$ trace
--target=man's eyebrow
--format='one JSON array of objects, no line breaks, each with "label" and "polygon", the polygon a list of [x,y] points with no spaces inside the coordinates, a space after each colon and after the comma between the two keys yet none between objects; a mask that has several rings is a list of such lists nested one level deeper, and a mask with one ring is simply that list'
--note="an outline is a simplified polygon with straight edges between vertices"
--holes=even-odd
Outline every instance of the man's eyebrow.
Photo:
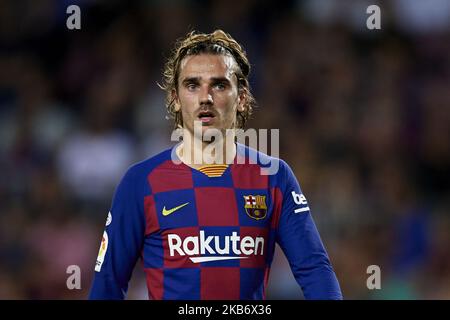
[{"label": "man's eyebrow", "polygon": [[[182,84],[186,84],[191,83],[200,82],[201,78],[202,77],[187,77],[182,80]],[[211,82],[217,83],[221,82],[226,83],[230,83],[230,81],[228,78],[224,77],[212,77],[210,78]]]},{"label": "man's eyebrow", "polygon": [[217,83],[217,82],[221,82],[230,83],[230,80],[228,78],[224,77],[213,77],[212,76],[211,81]]},{"label": "man's eyebrow", "polygon": [[188,78],[184,78],[182,81],[183,84],[195,82],[199,82],[200,78],[201,77],[186,77]]}]

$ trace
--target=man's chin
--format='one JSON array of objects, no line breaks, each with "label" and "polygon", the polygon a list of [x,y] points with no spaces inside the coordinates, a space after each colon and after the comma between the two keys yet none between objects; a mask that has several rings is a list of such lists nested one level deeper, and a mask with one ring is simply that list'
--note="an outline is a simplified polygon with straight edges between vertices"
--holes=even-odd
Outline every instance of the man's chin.
[{"label": "man's chin", "polygon": [[235,129],[233,127],[227,128],[223,126],[218,123],[203,123],[200,121],[194,121],[194,125],[193,128],[189,127],[185,127],[184,129],[189,131],[192,136],[205,142],[209,142],[210,137],[216,137],[220,134],[223,138],[231,132],[229,130]]}]

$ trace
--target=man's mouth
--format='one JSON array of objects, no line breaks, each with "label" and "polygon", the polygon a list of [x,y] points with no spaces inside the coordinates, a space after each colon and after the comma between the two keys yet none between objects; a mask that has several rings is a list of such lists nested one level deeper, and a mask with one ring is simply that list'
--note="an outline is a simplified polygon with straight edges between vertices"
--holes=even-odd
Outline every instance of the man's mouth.
[{"label": "man's mouth", "polygon": [[204,124],[206,124],[211,123],[215,116],[213,112],[205,111],[203,111],[199,113],[198,117],[200,121]]}]

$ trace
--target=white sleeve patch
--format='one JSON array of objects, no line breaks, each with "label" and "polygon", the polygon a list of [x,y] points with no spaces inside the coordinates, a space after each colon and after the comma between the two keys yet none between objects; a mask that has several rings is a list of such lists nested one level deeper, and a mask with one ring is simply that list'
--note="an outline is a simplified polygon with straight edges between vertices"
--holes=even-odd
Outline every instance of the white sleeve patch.
[{"label": "white sleeve patch", "polygon": [[108,236],[106,231],[104,231],[100,247],[96,263],[95,267],[95,271],[98,272],[100,272],[108,246]]},{"label": "white sleeve patch", "polygon": [[301,207],[294,210],[295,214],[296,213],[306,212],[310,210],[306,198],[303,194],[299,194],[294,191],[292,191],[291,194],[295,203],[296,204],[300,206],[302,206]]},{"label": "white sleeve patch", "polygon": [[109,212],[107,218],[106,222],[106,226],[109,226],[111,224],[112,220],[112,216],[111,212]]}]

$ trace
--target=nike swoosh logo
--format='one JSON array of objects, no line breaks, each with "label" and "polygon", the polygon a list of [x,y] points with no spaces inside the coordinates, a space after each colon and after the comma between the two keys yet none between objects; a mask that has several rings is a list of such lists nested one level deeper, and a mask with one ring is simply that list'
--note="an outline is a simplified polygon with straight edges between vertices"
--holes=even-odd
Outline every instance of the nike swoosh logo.
[{"label": "nike swoosh logo", "polygon": [[167,216],[180,209],[185,206],[189,204],[189,202],[183,204],[168,210],[167,210],[165,206],[163,207],[162,214],[163,216]]}]

